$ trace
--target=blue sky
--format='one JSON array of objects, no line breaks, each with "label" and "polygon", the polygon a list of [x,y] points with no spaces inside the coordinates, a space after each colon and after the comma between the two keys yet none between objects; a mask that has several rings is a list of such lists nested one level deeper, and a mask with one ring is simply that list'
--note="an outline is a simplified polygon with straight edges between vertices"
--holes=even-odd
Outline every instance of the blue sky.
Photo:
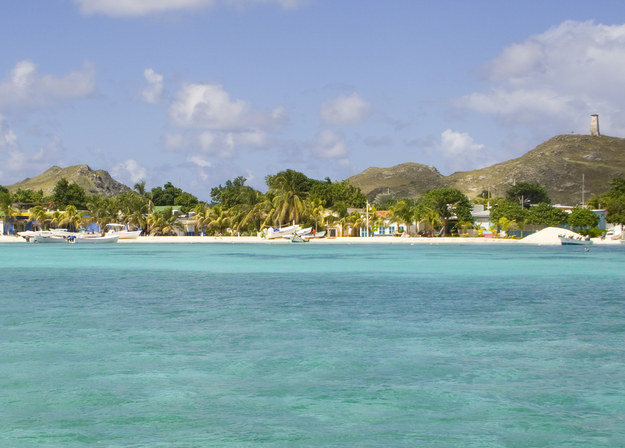
[{"label": "blue sky", "polygon": [[369,0],[28,0],[1,2],[0,15],[0,184],[7,185],[39,174],[54,164],[63,167],[80,164],[109,171],[116,179],[130,186],[143,179],[149,189],[169,181],[207,201],[211,188],[237,176],[245,176],[251,186],[264,190],[264,177],[291,167],[314,178],[341,180],[372,166],[387,167],[408,161],[432,165],[444,174],[479,168],[518,157],[548,138],[565,133],[588,134],[590,114],[599,114],[602,134],[625,138],[625,7],[620,0],[548,2]]}]

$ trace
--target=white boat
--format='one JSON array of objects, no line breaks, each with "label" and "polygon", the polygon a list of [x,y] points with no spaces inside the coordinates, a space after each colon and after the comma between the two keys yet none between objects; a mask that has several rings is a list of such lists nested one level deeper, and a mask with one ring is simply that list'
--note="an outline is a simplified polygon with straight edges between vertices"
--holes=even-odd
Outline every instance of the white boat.
[{"label": "white boat", "polygon": [[302,236],[296,235],[292,235],[290,238],[291,243],[306,243],[310,241],[309,239],[305,238]]},{"label": "white boat", "polygon": [[45,232],[41,232],[35,234],[30,240],[34,243],[59,243],[68,244],[68,238],[74,236],[74,234],[65,234]]},{"label": "white boat", "polygon": [[88,234],[76,234],[70,236],[66,239],[68,243],[73,244],[95,244],[116,243],[120,237],[117,235],[112,235]]},{"label": "white boat", "polygon": [[110,223],[105,226],[105,235],[118,235],[119,239],[135,239],[139,237],[142,231],[141,229],[134,231],[130,231],[126,225],[114,223]]},{"label": "white boat", "polygon": [[278,228],[270,228],[266,230],[265,235],[265,239],[286,238],[290,238],[292,235],[297,234],[298,231],[302,230],[300,225],[293,225],[288,227]]},{"label": "white boat", "polygon": [[50,231],[43,231],[39,232],[33,232],[34,235],[28,237],[27,241],[31,241],[35,243],[49,243],[72,244],[91,244],[114,243],[118,241],[119,237],[118,235],[105,235],[97,234],[77,233]]},{"label": "white boat", "polygon": [[593,242],[588,236],[584,237],[580,236],[564,235],[560,235],[559,237],[562,245],[592,245]]}]

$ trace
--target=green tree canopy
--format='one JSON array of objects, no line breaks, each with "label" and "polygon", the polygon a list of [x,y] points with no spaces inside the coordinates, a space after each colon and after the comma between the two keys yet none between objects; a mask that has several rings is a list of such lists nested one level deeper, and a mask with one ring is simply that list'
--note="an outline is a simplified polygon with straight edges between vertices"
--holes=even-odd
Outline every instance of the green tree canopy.
[{"label": "green tree canopy", "polygon": [[461,222],[472,221],[471,208],[471,204],[467,196],[457,189],[441,187],[427,192],[417,203],[417,216],[432,216],[431,222],[439,221],[442,225],[442,235],[445,236],[449,230],[448,227],[450,219],[454,216]]},{"label": "green tree canopy", "polygon": [[190,193],[186,192],[182,192],[181,194],[174,198],[174,205],[180,206],[183,213],[187,213],[193,209],[199,202],[198,198]]},{"label": "green tree canopy", "polygon": [[545,203],[550,204],[551,202],[546,190],[537,183],[518,182],[507,190],[505,199],[511,202],[516,202],[523,205],[526,208],[533,204]]},{"label": "green tree canopy", "polygon": [[494,206],[491,210],[490,216],[492,222],[498,222],[501,218],[505,217],[510,221],[514,221],[517,223],[521,223],[525,221],[527,215],[527,211],[517,202],[506,201],[502,201]]},{"label": "green tree canopy", "polygon": [[589,200],[588,204],[593,207],[598,208],[605,208],[607,212],[606,220],[610,223],[621,224],[625,224],[625,179],[621,178],[615,178],[610,181],[611,187],[609,191],[603,194],[595,196]]},{"label": "green tree canopy", "polygon": [[592,228],[597,226],[599,222],[599,217],[597,214],[586,208],[581,207],[577,207],[572,210],[572,212],[568,218],[568,222],[571,227],[579,229],[582,228]]},{"label": "green tree canopy", "polygon": [[260,192],[249,186],[245,185],[247,179],[242,176],[240,176],[232,180],[228,180],[223,187],[220,183],[220,185],[211,189],[211,196],[214,203],[222,206],[223,208],[228,209],[240,205],[253,205],[260,202]]},{"label": "green tree canopy", "polygon": [[73,206],[77,209],[85,209],[87,198],[84,189],[75,183],[70,184],[65,177],[59,180],[54,188],[51,198],[55,208],[60,209],[66,209],[69,205]]},{"label": "green tree canopy", "polygon": [[163,187],[156,187],[151,190],[153,204],[157,206],[170,206],[175,205],[175,199],[183,193],[182,189],[175,187],[171,182],[167,182]]},{"label": "green tree canopy", "polygon": [[39,203],[44,201],[44,195],[42,190],[35,191],[30,189],[23,190],[18,188],[18,190],[14,193],[13,198],[13,202],[17,203],[28,204]]},{"label": "green tree canopy", "polygon": [[318,199],[322,200],[325,206],[329,208],[333,207],[336,202],[344,202],[350,207],[364,207],[366,203],[366,197],[359,188],[352,185],[346,180],[339,182],[332,182],[328,177],[324,181],[312,180],[312,186],[309,192],[310,199]]},{"label": "green tree canopy", "polygon": [[532,207],[528,210],[526,223],[530,224],[552,226],[556,226],[567,223],[568,218],[567,214],[563,210],[553,207],[549,204],[544,202]]}]

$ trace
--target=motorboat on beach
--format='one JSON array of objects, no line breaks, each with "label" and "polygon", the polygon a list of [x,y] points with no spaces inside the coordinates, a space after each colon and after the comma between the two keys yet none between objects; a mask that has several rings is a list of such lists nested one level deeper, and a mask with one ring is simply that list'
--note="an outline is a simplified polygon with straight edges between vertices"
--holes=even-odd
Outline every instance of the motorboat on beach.
[{"label": "motorboat on beach", "polygon": [[276,228],[270,228],[263,231],[264,238],[268,239],[285,238],[290,238],[295,235],[300,236],[307,235],[312,231],[312,227],[303,228],[299,225],[293,225],[288,227]]},{"label": "motorboat on beach", "polygon": [[292,235],[290,238],[291,243],[306,243],[310,241],[309,239],[302,236],[296,235]]},{"label": "motorboat on beach", "polygon": [[127,226],[123,224],[114,223],[110,223],[105,226],[105,235],[118,235],[119,239],[135,239],[139,237],[142,231],[141,229],[133,231],[129,230]]},{"label": "motorboat on beach", "polygon": [[66,230],[58,229],[60,230],[19,232],[19,235],[24,238],[27,242],[38,243],[77,244],[91,244],[114,243],[118,241],[119,237],[118,235],[102,235],[98,233],[77,233],[69,232]]},{"label": "motorboat on beach", "polygon": [[116,243],[120,237],[118,235],[114,235],[84,234],[76,234],[68,237],[67,242],[71,244],[97,244]]},{"label": "motorboat on beach", "polygon": [[585,237],[581,236],[567,235],[560,235],[559,238],[561,242],[561,245],[592,245],[593,241],[587,236]]}]

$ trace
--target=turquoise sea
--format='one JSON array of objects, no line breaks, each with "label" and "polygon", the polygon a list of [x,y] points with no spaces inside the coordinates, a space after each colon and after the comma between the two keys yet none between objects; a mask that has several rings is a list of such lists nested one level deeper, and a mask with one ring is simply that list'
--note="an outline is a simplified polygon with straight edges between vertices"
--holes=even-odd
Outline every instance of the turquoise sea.
[{"label": "turquoise sea", "polygon": [[511,447],[625,447],[625,246],[583,248],[485,245],[401,245],[125,244],[92,246],[0,244],[0,447]]}]

